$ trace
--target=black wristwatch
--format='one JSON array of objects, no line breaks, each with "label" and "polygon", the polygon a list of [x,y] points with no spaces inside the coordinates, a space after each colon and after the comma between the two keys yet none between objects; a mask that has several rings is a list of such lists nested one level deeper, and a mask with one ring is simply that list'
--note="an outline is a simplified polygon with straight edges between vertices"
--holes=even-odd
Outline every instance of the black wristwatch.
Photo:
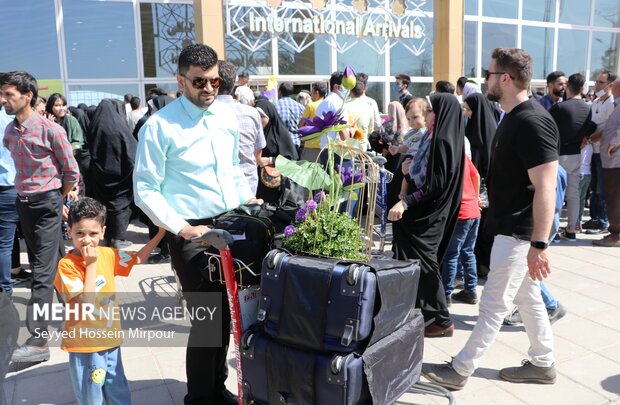
[{"label": "black wristwatch", "polygon": [[549,244],[548,242],[540,241],[531,241],[530,244],[533,247],[537,249],[543,250],[548,248]]}]

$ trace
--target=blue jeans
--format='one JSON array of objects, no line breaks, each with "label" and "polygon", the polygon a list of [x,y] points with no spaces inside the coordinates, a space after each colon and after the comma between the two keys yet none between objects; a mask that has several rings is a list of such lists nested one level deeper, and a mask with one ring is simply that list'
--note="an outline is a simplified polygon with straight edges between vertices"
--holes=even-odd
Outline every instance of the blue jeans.
[{"label": "blue jeans", "polygon": [[599,222],[602,227],[608,227],[608,221],[604,197],[603,174],[602,164],[600,154],[593,154],[591,164],[591,184],[590,184],[592,192],[590,202],[590,218]]},{"label": "blue jeans", "polygon": [[16,203],[17,194],[14,188],[0,191],[0,286],[9,296],[12,292],[11,272],[12,260],[11,259],[16,228],[19,221],[19,217],[17,212]]},{"label": "blue jeans", "polygon": [[554,310],[557,309],[558,303],[547,288],[545,283],[541,281],[540,285],[542,298],[545,305],[546,309],[550,310]]},{"label": "blue jeans", "polygon": [[69,353],[69,364],[71,380],[74,392],[79,405],[124,405],[131,404],[131,394],[128,382],[125,376],[121,358],[121,351],[120,347],[93,353]]},{"label": "blue jeans", "polygon": [[474,251],[475,243],[477,236],[480,218],[464,220],[458,220],[451,239],[442,264],[442,279],[446,296],[449,297],[454,289],[454,282],[459,262],[461,263],[463,267],[465,284],[464,289],[468,292],[475,293],[477,284],[477,266]]}]

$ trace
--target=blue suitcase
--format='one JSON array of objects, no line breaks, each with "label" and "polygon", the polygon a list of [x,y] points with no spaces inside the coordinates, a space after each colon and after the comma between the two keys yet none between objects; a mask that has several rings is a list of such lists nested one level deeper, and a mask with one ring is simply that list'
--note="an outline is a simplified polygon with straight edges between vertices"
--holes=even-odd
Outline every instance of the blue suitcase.
[{"label": "blue suitcase", "polygon": [[[371,339],[375,341],[390,333],[406,320],[415,303],[419,273],[419,263],[384,259],[373,260],[369,265],[315,257],[295,256],[278,249],[271,251],[264,260],[261,278],[261,298],[259,306],[258,318],[267,334],[280,343],[306,350],[347,353],[365,348]],[[384,286],[384,296],[380,297],[378,285]],[[378,335],[371,338],[371,334],[378,331]]]},{"label": "blue suitcase", "polygon": [[243,374],[243,385],[244,399],[249,403],[259,405],[279,404],[312,405],[371,405],[372,401],[364,373],[362,357],[357,354],[333,354],[315,353],[289,347],[276,342],[260,332],[249,331],[242,337],[241,352],[241,359]]}]

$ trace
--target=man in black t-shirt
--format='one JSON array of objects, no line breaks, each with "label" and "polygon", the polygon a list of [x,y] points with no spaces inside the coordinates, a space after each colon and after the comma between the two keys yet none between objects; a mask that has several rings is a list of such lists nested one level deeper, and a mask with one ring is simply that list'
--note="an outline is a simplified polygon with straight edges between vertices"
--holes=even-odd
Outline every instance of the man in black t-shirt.
[{"label": "man in black t-shirt", "polygon": [[579,190],[581,159],[581,144],[584,138],[596,130],[596,126],[592,121],[591,107],[583,101],[581,94],[586,80],[579,72],[569,76],[566,92],[567,98],[564,102],[554,105],[549,111],[558,126],[560,138],[560,151],[559,164],[567,171],[567,183],[566,196],[568,216],[568,221],[566,229],[561,235],[569,241],[576,241],[576,228],[579,214],[580,196]]},{"label": "man in black t-shirt", "polygon": [[519,307],[524,325],[530,339],[530,360],[524,361],[522,366],[502,369],[499,376],[508,381],[553,384],[556,378],[553,350],[553,333],[540,291],[540,281],[550,273],[550,264],[546,252],[554,215],[558,164],[558,129],[552,117],[537,101],[528,99],[527,91],[532,75],[532,60],[529,54],[519,49],[497,48],[493,52],[486,77],[488,87],[487,96],[491,101],[499,101],[506,114],[497,130],[492,147],[492,159],[489,174],[489,208],[486,231],[495,235],[491,256],[489,276],[481,297],[479,318],[464,348],[447,364],[423,364],[423,374],[434,383],[455,390],[462,389],[477,367],[481,358],[497,336],[504,318],[513,304]]}]

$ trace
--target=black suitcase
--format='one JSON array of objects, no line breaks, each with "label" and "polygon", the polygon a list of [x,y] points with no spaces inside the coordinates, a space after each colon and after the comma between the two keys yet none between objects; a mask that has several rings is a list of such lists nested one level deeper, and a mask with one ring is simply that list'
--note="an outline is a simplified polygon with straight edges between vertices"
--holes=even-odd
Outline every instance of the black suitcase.
[{"label": "black suitcase", "polygon": [[347,355],[318,353],[292,348],[276,342],[260,332],[249,331],[243,336],[241,348],[241,359],[243,374],[243,385],[244,399],[250,403],[259,405],[280,404],[311,405],[370,405],[372,402],[364,374],[362,356],[352,353]]},{"label": "black suitcase", "polygon": [[[273,250],[266,257],[263,266],[261,282],[261,298],[259,306],[258,320],[263,322],[264,331],[280,343],[307,350],[342,352],[346,353],[364,348],[372,340],[377,340],[390,333],[405,321],[414,307],[419,277],[419,262],[384,259],[373,260],[369,265],[343,262],[339,260],[291,255],[281,250]],[[374,330],[377,335],[369,339]]]},{"label": "black suitcase", "polygon": [[[214,229],[224,229],[231,233],[235,241],[230,247],[232,256],[235,261],[235,273],[238,284],[245,286],[259,284],[262,264],[263,260],[274,244],[275,229],[271,220],[260,215],[260,207],[242,206],[240,208],[217,217],[214,221]],[[248,267],[239,265],[238,260],[242,262]],[[214,269],[205,269],[209,272]]]}]

